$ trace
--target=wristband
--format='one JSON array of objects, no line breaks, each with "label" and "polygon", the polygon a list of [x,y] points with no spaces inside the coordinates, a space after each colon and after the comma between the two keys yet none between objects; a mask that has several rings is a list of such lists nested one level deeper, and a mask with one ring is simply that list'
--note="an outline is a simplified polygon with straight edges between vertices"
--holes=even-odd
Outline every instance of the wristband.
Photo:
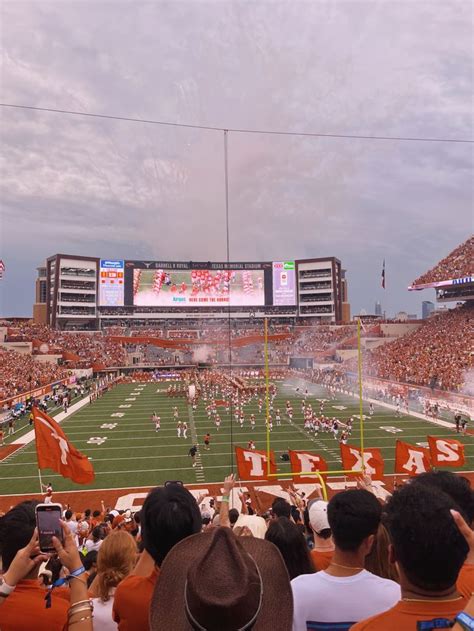
[{"label": "wristband", "polygon": [[81,565],[80,567],[70,573],[67,577],[58,579],[48,588],[45,598],[46,608],[51,608],[52,592],[55,588],[63,585],[73,578],[75,578],[86,572],[85,568]]},{"label": "wristband", "polygon": [[455,621],[459,623],[461,626],[463,630],[472,631],[474,630],[474,617],[473,617],[465,612],[462,612],[458,614],[458,615],[455,619]]},{"label": "wristband", "polygon": [[227,502],[228,504],[230,497],[229,499],[229,495],[223,495],[221,499],[221,502]]},{"label": "wristband", "polygon": [[11,586],[6,583],[1,577],[0,579],[0,597],[6,598],[14,591],[16,586]]}]

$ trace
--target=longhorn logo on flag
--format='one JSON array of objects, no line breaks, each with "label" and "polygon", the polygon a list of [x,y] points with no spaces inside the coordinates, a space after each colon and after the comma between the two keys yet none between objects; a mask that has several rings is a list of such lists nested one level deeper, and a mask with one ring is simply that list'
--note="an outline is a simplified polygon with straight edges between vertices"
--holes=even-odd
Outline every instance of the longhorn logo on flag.
[{"label": "longhorn logo on flag", "polygon": [[[235,450],[238,468],[238,472],[240,480],[265,479],[268,477],[268,465],[267,452],[258,450],[247,450],[236,446]],[[270,473],[276,473],[276,468],[273,450],[270,453]]]},{"label": "longhorn logo on flag", "polygon": [[354,475],[361,475],[361,472],[364,471],[372,476],[373,479],[379,480],[383,479],[384,467],[384,461],[382,457],[380,449],[375,448],[365,449],[362,456],[362,450],[355,446],[341,444],[340,448],[342,464],[345,470],[354,471]]},{"label": "longhorn logo on flag", "polygon": [[33,407],[34,425],[38,465],[38,469],[49,468],[79,484],[86,484],[92,482],[95,476],[93,467],[88,458],[77,450],[69,441],[58,423],[52,418],[38,409]]},{"label": "longhorn logo on flag", "polygon": [[428,440],[432,465],[436,466],[459,467],[464,465],[465,461],[464,448],[464,444],[457,440],[452,439],[428,436]]},{"label": "longhorn logo on flag", "polygon": [[413,445],[399,440],[396,441],[395,466],[395,473],[407,474],[412,476],[429,471],[431,469],[430,458],[430,453],[428,449],[417,445]]},{"label": "longhorn logo on flag", "polygon": [[[320,455],[299,450],[289,450],[289,454],[292,472],[294,475],[294,480],[301,482],[311,480],[315,480],[316,476],[307,472],[316,471],[327,471],[328,469],[327,462]],[[307,475],[298,475],[302,472]]]}]

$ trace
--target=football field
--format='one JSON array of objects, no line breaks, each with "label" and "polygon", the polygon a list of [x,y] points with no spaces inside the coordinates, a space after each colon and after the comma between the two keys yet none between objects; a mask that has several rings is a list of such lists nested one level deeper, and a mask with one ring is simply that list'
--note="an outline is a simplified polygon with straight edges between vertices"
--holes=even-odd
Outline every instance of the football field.
[{"label": "football field", "polygon": [[[152,486],[171,480],[180,480],[186,483],[220,483],[235,465],[234,445],[246,447],[249,440],[253,438],[257,449],[266,449],[265,410],[260,413],[255,399],[245,409],[246,420],[243,428],[231,420],[224,407],[219,408],[222,422],[219,432],[208,417],[205,408],[206,403],[201,400],[195,412],[182,397],[168,397],[166,390],[171,382],[119,385],[97,401],[87,405],[63,422],[62,427],[72,443],[92,460],[96,475],[94,484],[79,486],[47,470],[42,472],[44,483],[51,481],[55,490],[64,491],[75,489],[105,489]],[[392,410],[376,405],[374,415],[369,417],[369,406],[364,404],[365,424],[365,447],[380,447],[385,461],[385,474],[393,473],[395,440],[399,439],[413,444],[426,443],[426,435],[455,437],[464,442],[466,457],[465,470],[474,470],[474,435],[456,436],[453,428],[445,428],[412,416],[404,415],[398,418]],[[281,410],[281,426],[274,425],[271,435],[271,447],[274,451],[279,472],[289,472],[289,464],[280,461],[280,454],[290,449],[311,451],[324,457],[332,470],[341,469],[338,441],[330,434],[320,432],[316,438],[304,431],[301,405],[302,399],[295,390],[295,384],[279,382],[274,407]],[[0,495],[38,492],[39,488],[35,448],[33,441],[0,463]],[[358,416],[358,400],[341,394],[334,400],[328,400],[327,390],[311,384],[307,401],[319,412],[319,399],[325,399],[324,415],[337,417],[344,422],[353,414],[355,420],[349,444],[360,445],[360,432]],[[173,413],[173,406],[178,406],[180,420],[188,423],[188,438],[178,438]],[[193,468],[187,452],[193,443],[199,443],[198,467]],[[286,400],[292,401],[294,415],[291,423],[284,413]],[[161,417],[161,428],[157,433],[150,419],[154,411]],[[208,431],[211,435],[210,451],[204,450],[203,437]],[[253,413],[256,419],[256,427],[252,432],[248,418]]]}]

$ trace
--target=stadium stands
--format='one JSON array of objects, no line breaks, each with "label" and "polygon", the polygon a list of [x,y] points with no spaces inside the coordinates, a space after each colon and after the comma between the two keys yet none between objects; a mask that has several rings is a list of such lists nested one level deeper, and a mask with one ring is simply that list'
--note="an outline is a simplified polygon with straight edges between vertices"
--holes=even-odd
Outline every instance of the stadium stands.
[{"label": "stadium stands", "polygon": [[450,254],[440,261],[432,268],[413,281],[412,286],[415,286],[470,276],[474,272],[473,268],[474,256],[474,236],[472,236],[463,243],[453,250]]},{"label": "stadium stands", "polygon": [[68,377],[70,373],[66,368],[54,364],[50,362],[38,362],[30,355],[17,353],[17,352],[0,348],[0,399],[12,397],[18,394]]},{"label": "stadium stands", "polygon": [[[465,381],[466,372],[474,367],[474,358],[470,341],[473,337],[474,329],[474,304],[468,303],[462,306],[437,315],[425,322],[420,328],[396,340],[365,354],[364,359],[364,374],[401,382],[433,387],[456,392],[461,390]],[[356,370],[356,361],[352,359],[346,362],[346,368]]]}]

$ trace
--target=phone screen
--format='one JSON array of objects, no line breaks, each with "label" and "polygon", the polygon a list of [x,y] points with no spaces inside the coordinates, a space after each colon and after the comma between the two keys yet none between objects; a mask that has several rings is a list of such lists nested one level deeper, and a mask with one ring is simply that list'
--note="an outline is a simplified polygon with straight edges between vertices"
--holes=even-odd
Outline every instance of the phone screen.
[{"label": "phone screen", "polygon": [[61,507],[53,505],[42,505],[37,507],[36,512],[37,524],[40,550],[45,551],[54,550],[52,542],[52,537],[55,536],[62,541],[62,530],[60,522],[61,514]]}]

